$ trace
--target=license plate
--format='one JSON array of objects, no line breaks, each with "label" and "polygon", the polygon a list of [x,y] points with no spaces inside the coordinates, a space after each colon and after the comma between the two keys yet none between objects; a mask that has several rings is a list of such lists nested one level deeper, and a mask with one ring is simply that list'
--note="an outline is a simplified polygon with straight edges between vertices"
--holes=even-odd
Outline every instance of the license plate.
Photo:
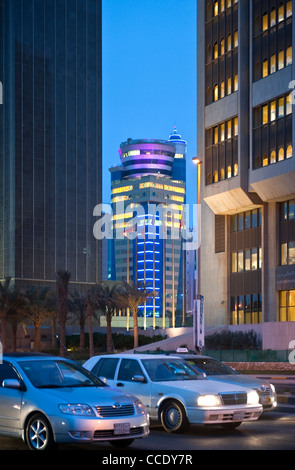
[{"label": "license plate", "polygon": [[233,420],[235,420],[239,421],[244,419],[244,412],[236,411],[238,412],[234,412],[233,416]]},{"label": "license plate", "polygon": [[117,423],[115,424],[114,425],[114,435],[130,434],[130,423]]}]

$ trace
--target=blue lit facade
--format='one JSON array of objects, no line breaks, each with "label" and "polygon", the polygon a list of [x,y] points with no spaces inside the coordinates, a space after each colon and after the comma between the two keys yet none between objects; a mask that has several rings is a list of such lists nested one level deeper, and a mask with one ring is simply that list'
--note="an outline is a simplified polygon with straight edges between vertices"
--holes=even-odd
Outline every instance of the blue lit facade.
[{"label": "blue lit facade", "polygon": [[[182,238],[172,241],[171,237],[172,223],[181,234],[181,220],[185,198],[185,186],[186,144],[175,129],[168,140],[129,140],[121,144],[119,151],[121,165],[110,169],[112,182],[112,196],[114,243],[114,266],[117,280],[131,280],[135,283],[143,283],[152,291],[158,293],[154,298],[150,298],[145,305],[140,306],[139,315],[142,319],[142,327],[146,319],[146,324],[152,326],[172,326],[182,321],[176,318],[181,316],[183,297],[182,293],[183,281],[183,265]],[[128,233],[132,224],[136,219],[136,236],[131,240],[122,236],[123,232]],[[161,205],[165,207],[173,207],[173,214],[167,211],[163,213],[158,209]],[[167,238],[163,236],[163,231],[167,231]]]}]

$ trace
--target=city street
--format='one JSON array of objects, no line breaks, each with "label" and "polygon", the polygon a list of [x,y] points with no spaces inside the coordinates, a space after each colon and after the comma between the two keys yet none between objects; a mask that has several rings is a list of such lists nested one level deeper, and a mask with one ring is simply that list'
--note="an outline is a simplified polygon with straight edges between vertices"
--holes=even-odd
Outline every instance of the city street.
[{"label": "city street", "polygon": [[[162,429],[160,425],[152,424],[150,436],[147,438],[134,441],[131,447],[122,451],[122,455],[130,456],[136,451],[147,451],[142,455],[163,455],[163,450],[166,455],[182,455],[191,453],[192,459],[195,455],[193,451],[206,450],[295,450],[295,413],[289,413],[282,408],[282,411],[278,411],[266,413],[256,422],[243,424],[238,428],[231,431],[227,431],[219,427],[192,426],[185,434],[169,434]],[[56,449],[71,452],[79,450],[93,450],[100,451],[98,459],[108,458],[108,456],[119,456],[121,452],[107,443],[100,443],[88,445],[61,445]],[[0,440],[0,450],[27,450],[26,445],[22,441],[1,437]]]}]

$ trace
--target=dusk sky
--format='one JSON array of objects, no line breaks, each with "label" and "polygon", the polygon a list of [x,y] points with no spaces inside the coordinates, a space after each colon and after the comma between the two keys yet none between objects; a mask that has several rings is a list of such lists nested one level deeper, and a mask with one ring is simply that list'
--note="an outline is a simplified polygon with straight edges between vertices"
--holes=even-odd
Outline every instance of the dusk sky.
[{"label": "dusk sky", "polygon": [[191,160],[196,154],[196,11],[197,0],[103,0],[102,18],[103,60],[103,203],[110,203],[110,174],[108,170],[111,166],[119,164],[118,150],[121,143],[129,138],[138,139],[168,139],[175,125],[183,139],[187,141],[187,202],[192,203],[196,201],[196,169]]}]

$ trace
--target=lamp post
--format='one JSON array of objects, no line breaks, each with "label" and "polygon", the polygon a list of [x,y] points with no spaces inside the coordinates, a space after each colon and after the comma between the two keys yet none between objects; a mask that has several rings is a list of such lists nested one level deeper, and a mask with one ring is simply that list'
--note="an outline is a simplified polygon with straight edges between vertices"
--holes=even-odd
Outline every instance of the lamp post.
[{"label": "lamp post", "polygon": [[201,294],[201,239],[200,241],[201,210],[201,160],[197,157],[192,158],[192,162],[197,165],[197,240],[196,257],[197,271],[196,288],[196,292],[194,304],[194,318],[193,316],[194,324],[193,330],[194,334],[194,346],[198,352],[202,352],[201,351],[204,345],[204,325],[203,302],[203,297]]}]

